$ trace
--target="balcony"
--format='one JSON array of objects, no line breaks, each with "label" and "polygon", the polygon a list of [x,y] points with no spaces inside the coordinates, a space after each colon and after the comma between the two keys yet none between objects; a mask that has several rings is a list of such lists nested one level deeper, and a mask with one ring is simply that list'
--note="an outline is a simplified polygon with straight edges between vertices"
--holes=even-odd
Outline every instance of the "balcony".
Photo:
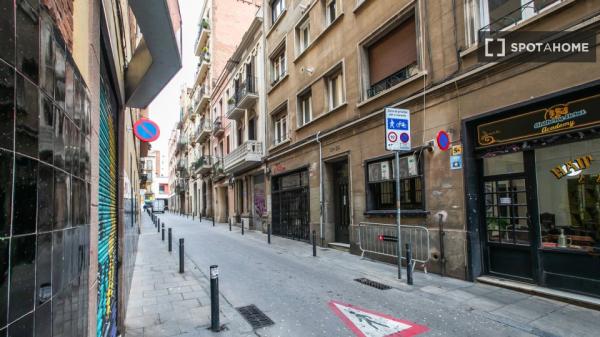
[{"label": "balcony", "polygon": [[211,31],[209,23],[207,19],[203,18],[200,24],[200,28],[196,42],[195,46],[196,46],[195,52],[196,56],[201,56],[203,51],[207,44],[208,39],[210,35]]},{"label": "balcony", "polygon": [[204,118],[202,118],[199,124],[195,133],[195,138],[197,142],[202,143],[209,137],[212,131],[212,127],[210,123]]},{"label": "balcony", "polygon": [[418,69],[416,64],[412,64],[382,80],[372,85],[367,91],[367,97],[371,98],[385,91],[390,89],[413,76],[418,73]]},{"label": "balcony", "polygon": [[222,125],[221,117],[220,116],[216,118],[213,123],[213,127],[212,132],[214,136],[218,137],[220,136],[224,133],[224,129]]},{"label": "balcony", "polygon": [[183,140],[179,140],[176,146],[175,151],[175,155],[180,154],[178,153],[184,152],[187,147],[187,142]]},{"label": "balcony", "polygon": [[210,98],[208,90],[206,86],[201,86],[196,95],[196,97],[194,101],[194,112],[200,116],[208,104],[210,100]]},{"label": "balcony", "polygon": [[230,153],[224,157],[224,173],[235,173],[249,168],[261,162],[263,154],[263,146],[262,142],[251,140],[245,142]]},{"label": "balcony", "polygon": [[245,81],[241,83],[236,96],[238,97],[238,107],[242,109],[249,109],[254,107],[258,100],[257,81],[256,77],[247,77]]},{"label": "balcony", "polygon": [[213,160],[213,164],[212,168],[213,178],[214,180],[218,180],[224,178],[225,176],[223,164],[223,158],[221,157],[214,157]]},{"label": "balcony", "polygon": [[228,101],[228,109],[226,114],[226,118],[231,120],[235,120],[238,121],[244,116],[245,110],[238,107],[238,100],[239,102],[237,95],[234,97],[230,97]]},{"label": "balcony", "polygon": [[209,156],[202,156],[193,164],[195,172],[203,175],[206,174],[210,173],[212,169],[212,158]]},{"label": "balcony", "polygon": [[196,75],[196,81],[195,85],[197,86],[205,80],[207,74],[211,64],[210,58],[210,54],[208,51],[204,51],[200,57],[200,62],[198,63],[198,67]]}]

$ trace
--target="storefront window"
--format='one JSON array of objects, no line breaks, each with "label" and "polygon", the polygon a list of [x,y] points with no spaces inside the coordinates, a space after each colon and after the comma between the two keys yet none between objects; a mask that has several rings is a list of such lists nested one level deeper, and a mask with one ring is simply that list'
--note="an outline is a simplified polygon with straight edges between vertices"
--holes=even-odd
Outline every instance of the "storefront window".
[{"label": "storefront window", "polygon": [[536,170],[542,247],[554,247],[587,251],[600,250],[600,139],[544,148],[536,151]]}]

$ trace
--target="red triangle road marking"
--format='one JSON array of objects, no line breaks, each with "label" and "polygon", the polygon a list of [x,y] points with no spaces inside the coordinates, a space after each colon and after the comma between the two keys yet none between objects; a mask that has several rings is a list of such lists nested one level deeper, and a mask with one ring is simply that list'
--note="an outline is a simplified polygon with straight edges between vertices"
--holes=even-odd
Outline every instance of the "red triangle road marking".
[{"label": "red triangle road marking", "polygon": [[359,337],[408,337],[423,333],[429,330],[426,326],[422,326],[412,322],[399,319],[387,315],[364,309],[348,304],[332,300],[328,304],[331,309],[346,325],[350,329]]}]

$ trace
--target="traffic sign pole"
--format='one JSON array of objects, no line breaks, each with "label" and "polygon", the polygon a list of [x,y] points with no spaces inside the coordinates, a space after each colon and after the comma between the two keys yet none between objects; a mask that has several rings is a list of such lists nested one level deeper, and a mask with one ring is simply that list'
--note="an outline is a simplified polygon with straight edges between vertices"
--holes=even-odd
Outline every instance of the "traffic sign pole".
[{"label": "traffic sign pole", "polygon": [[396,178],[396,197],[397,217],[396,221],[397,225],[397,243],[398,257],[397,261],[398,269],[398,279],[402,279],[402,265],[401,261],[402,253],[401,227],[401,194],[400,171],[400,160],[399,151],[395,151],[395,156],[396,168],[395,172]]}]

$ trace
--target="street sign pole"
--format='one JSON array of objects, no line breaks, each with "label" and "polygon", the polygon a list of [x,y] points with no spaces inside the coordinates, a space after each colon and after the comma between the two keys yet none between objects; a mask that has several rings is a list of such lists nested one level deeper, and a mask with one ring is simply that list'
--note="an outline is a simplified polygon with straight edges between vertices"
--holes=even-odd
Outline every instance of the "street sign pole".
[{"label": "street sign pole", "polygon": [[407,152],[412,150],[411,142],[410,111],[405,109],[387,107],[385,110],[385,138],[386,150],[395,152],[395,168],[393,172],[395,176],[396,188],[396,213],[397,235],[397,255],[398,279],[402,279],[402,249],[401,226],[401,180],[400,157],[400,151]]},{"label": "street sign pole", "polygon": [[397,240],[397,245],[398,257],[397,261],[398,269],[398,279],[402,279],[402,265],[401,261],[402,253],[401,227],[401,193],[400,172],[399,167],[400,169],[400,160],[399,151],[395,151],[396,173],[395,171],[396,181],[396,202],[397,212],[396,217],[398,237]]}]

